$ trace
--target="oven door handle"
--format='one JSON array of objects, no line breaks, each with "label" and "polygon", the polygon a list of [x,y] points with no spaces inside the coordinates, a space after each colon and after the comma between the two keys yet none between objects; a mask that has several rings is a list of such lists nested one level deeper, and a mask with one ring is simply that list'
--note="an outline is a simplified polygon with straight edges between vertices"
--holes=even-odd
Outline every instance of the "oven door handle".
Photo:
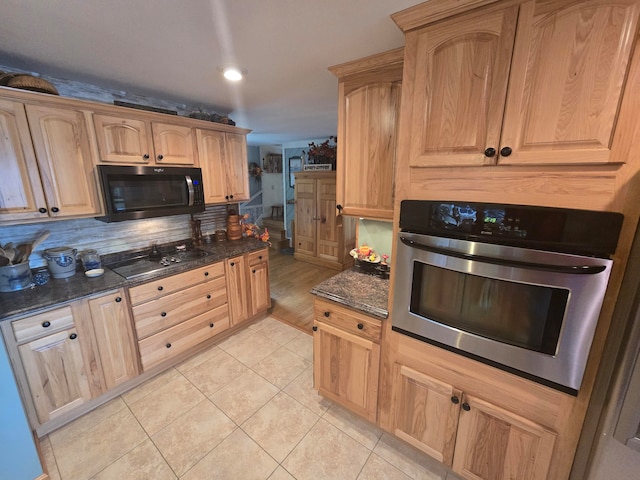
[{"label": "oven door handle", "polygon": [[419,243],[404,237],[400,236],[400,240],[407,246],[447,256],[497,265],[546,271],[557,273],[572,274],[597,274],[602,272],[607,269],[605,265],[579,265],[573,266],[544,264],[514,260],[504,259],[480,255],[475,255],[439,247]]},{"label": "oven door handle", "polygon": [[187,184],[188,192],[188,206],[191,206],[190,207],[194,205],[195,197],[195,192],[193,182],[191,176],[187,175],[185,175],[185,179]]}]

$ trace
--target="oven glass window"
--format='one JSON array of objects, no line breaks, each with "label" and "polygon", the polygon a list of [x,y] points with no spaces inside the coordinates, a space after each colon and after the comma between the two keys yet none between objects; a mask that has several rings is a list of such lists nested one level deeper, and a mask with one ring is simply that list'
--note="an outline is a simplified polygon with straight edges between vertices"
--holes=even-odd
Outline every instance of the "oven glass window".
[{"label": "oven glass window", "polygon": [[132,212],[142,210],[165,209],[169,207],[182,207],[188,205],[188,191],[184,175],[169,175],[155,176],[133,175],[114,175],[109,178],[109,187],[111,195],[112,208],[114,212]]},{"label": "oven glass window", "polygon": [[437,322],[474,334],[505,343],[552,355],[556,353],[560,333],[570,291],[564,289],[499,280],[454,271],[414,261],[413,282],[410,308],[413,313]]}]

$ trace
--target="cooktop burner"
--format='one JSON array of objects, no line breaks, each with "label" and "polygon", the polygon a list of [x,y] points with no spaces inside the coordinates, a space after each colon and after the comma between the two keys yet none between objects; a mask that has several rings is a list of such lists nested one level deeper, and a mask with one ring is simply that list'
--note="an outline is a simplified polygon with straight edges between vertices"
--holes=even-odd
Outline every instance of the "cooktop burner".
[{"label": "cooktop burner", "polygon": [[185,261],[190,261],[205,257],[210,253],[199,250],[190,250],[163,254],[161,258],[150,258],[148,255],[136,257],[118,262],[109,266],[113,271],[126,279],[130,279],[146,275],[152,274]]}]

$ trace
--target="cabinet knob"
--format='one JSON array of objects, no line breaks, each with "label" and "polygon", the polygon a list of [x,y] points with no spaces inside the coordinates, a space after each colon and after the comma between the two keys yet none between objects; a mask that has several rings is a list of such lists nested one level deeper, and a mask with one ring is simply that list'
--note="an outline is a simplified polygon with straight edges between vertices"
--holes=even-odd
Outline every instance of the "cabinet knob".
[{"label": "cabinet knob", "polygon": [[225,198],[227,200],[229,200],[229,195],[226,195]]},{"label": "cabinet knob", "polygon": [[49,325],[51,325],[49,321],[46,321],[42,323],[42,327],[47,328],[51,326]]},{"label": "cabinet knob", "polygon": [[231,199],[235,198],[234,197],[234,195],[232,194],[228,197]]},{"label": "cabinet knob", "polygon": [[115,298],[115,302],[120,303],[122,300],[122,298],[118,296],[118,297]]},{"label": "cabinet knob", "polygon": [[59,212],[59,208],[57,207],[52,207],[51,210],[52,212],[57,213]]},{"label": "cabinet knob", "polygon": [[252,273],[255,274],[256,272],[255,268],[254,270],[253,268]]},{"label": "cabinet knob", "polygon": [[496,151],[495,148],[488,147],[484,152],[484,155],[487,157],[493,157],[496,155]]},{"label": "cabinet knob", "polygon": [[165,312],[161,312],[161,317],[166,317],[167,313]]},{"label": "cabinet knob", "polygon": [[336,207],[339,213],[340,212],[343,210],[343,206],[341,204],[337,204]]},{"label": "cabinet knob", "polygon": [[314,332],[318,330],[318,327],[317,326],[313,326],[312,329]]},{"label": "cabinet knob", "polygon": [[77,338],[77,334],[76,333],[72,333],[69,337],[71,340],[75,340]]},{"label": "cabinet knob", "polygon": [[47,212],[47,209],[43,207],[41,207],[40,209],[39,207],[39,212],[43,214]]},{"label": "cabinet knob", "polygon": [[231,262],[230,265],[231,267],[235,266],[235,262]]},{"label": "cabinet knob", "polygon": [[464,402],[462,405],[462,409],[466,411],[470,411],[471,407],[470,406],[467,402]]},{"label": "cabinet knob", "polygon": [[158,291],[162,291],[163,290],[163,286],[158,286],[157,289]]},{"label": "cabinet knob", "polygon": [[142,158],[145,160],[148,160],[150,158],[149,154],[144,154]]},{"label": "cabinet knob", "polygon": [[171,348],[172,344],[171,346],[171,343],[167,343],[166,346],[167,349]]},{"label": "cabinet knob", "polygon": [[330,316],[330,312],[329,311],[325,311],[324,314],[325,317],[329,317]]},{"label": "cabinet knob", "polygon": [[258,260],[262,260],[263,257],[261,255],[258,257],[260,259]]},{"label": "cabinet knob", "polygon": [[211,294],[207,294],[206,298],[209,299],[211,299]]},{"label": "cabinet knob", "polygon": [[451,401],[453,404],[457,404],[459,403],[459,399],[458,397],[454,395],[455,396],[451,396]]},{"label": "cabinet knob", "polygon": [[512,151],[513,150],[509,147],[503,147],[500,151],[500,155],[504,157],[511,155]]},{"label": "cabinet knob", "polygon": [[365,326],[361,323],[358,323],[357,326],[358,329],[362,330],[364,327]]},{"label": "cabinet knob", "polygon": [[204,274],[205,277],[209,276],[209,272],[207,271],[205,271]]},{"label": "cabinet knob", "polygon": [[164,155],[160,154],[157,156],[157,160],[160,161],[162,161],[164,157],[162,156]]},{"label": "cabinet knob", "polygon": [[209,325],[211,329],[212,328],[214,327],[214,323],[210,323]]}]

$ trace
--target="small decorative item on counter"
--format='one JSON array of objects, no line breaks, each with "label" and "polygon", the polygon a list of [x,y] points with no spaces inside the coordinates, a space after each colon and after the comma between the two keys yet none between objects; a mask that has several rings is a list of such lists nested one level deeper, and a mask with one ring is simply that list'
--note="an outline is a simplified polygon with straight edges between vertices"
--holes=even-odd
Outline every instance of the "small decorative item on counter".
[{"label": "small decorative item on counter", "polygon": [[227,233],[225,230],[221,229],[215,231],[215,241],[218,242],[222,242],[227,240]]},{"label": "small decorative item on counter", "polygon": [[95,249],[88,249],[78,253],[77,256],[81,261],[85,272],[90,270],[101,269],[101,260],[100,256]]},{"label": "small decorative item on counter", "polygon": [[32,275],[34,284],[39,286],[44,285],[48,283],[50,277],[50,273],[46,267],[42,267],[35,270]]},{"label": "small decorative item on counter", "polygon": [[381,260],[379,255],[374,252],[372,248],[366,245],[362,245],[361,247],[351,250],[350,255],[354,257],[356,260],[364,262],[375,263],[379,263]]},{"label": "small decorative item on counter", "polygon": [[264,228],[264,230],[261,234],[259,227],[255,224],[246,222],[249,218],[249,214],[245,214],[242,218],[243,225],[244,229],[244,234],[247,238],[252,237],[257,238],[271,246],[271,244],[269,241],[270,236],[267,228]]},{"label": "small decorative item on counter", "polygon": [[237,215],[235,210],[229,210],[227,221],[227,240],[240,240],[242,237],[242,230],[241,219],[240,215]]},{"label": "small decorative item on counter", "polygon": [[76,258],[77,250],[73,248],[65,246],[65,247],[50,248],[45,250],[43,256],[48,262],[48,267],[54,279],[68,278],[76,274]]}]

